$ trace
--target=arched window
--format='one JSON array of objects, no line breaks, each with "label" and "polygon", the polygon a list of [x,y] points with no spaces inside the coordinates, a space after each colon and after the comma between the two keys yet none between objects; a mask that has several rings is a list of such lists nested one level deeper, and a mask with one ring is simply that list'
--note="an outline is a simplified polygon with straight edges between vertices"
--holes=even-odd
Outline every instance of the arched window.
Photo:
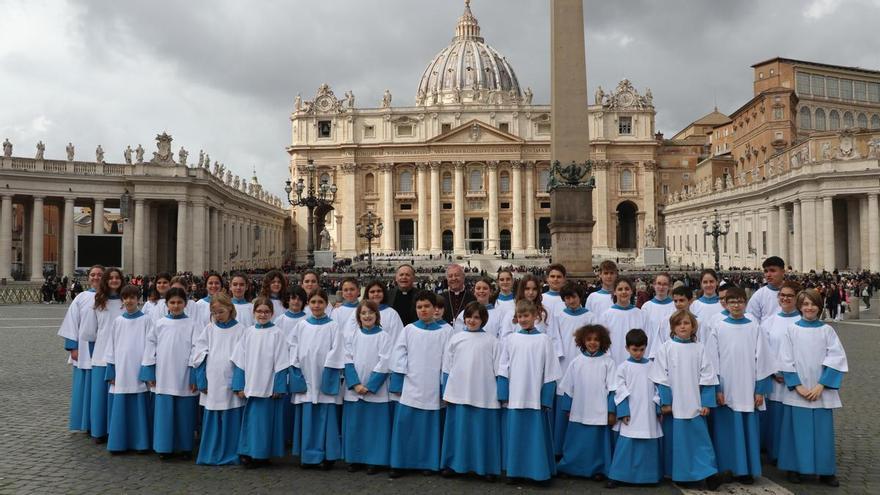
[{"label": "arched window", "polygon": [[325,172],[320,175],[320,183],[324,183],[331,184],[331,178],[329,173]]},{"label": "arched window", "polygon": [[474,192],[481,191],[483,188],[483,180],[481,171],[475,169],[470,171],[469,175],[468,184],[468,190]]},{"label": "arched window", "polygon": [[402,171],[399,176],[399,191],[401,192],[408,193],[413,191],[413,181],[412,172],[408,171]]},{"label": "arched window", "polygon": [[441,187],[443,193],[452,193],[452,174],[449,172],[444,172],[442,176],[442,183]]},{"label": "arched window", "polygon": [[540,170],[538,176],[538,191],[543,193],[548,191],[547,190],[549,178],[549,170]]},{"label": "arched window", "polygon": [[867,128],[868,126],[868,122],[867,117],[864,113],[860,113],[857,119],[858,127],[863,128]]},{"label": "arched window", "polygon": [[634,191],[634,176],[631,170],[626,169],[620,172],[620,191]]},{"label": "arched window", "polygon": [[499,178],[499,193],[510,193],[510,174],[506,171],[501,171]]},{"label": "arched window", "polygon": [[826,127],[825,113],[823,109],[820,108],[815,111],[815,130],[825,131]]},{"label": "arched window", "polygon": [[803,129],[812,129],[811,119],[811,115],[810,111],[808,107],[801,107],[800,112],[799,110],[800,122],[799,127]]},{"label": "arched window", "polygon": [[373,173],[367,173],[364,178],[364,187],[365,193],[370,194],[375,193],[375,178]]},{"label": "arched window", "polygon": [[848,111],[844,113],[843,122],[843,127],[846,128],[852,128],[854,125],[854,118],[852,113]]},{"label": "arched window", "polygon": [[839,130],[840,126],[840,118],[839,114],[837,110],[831,110],[829,117],[829,130]]},{"label": "arched window", "polygon": [[871,129],[880,129],[880,115],[874,115],[872,116],[871,121]]}]

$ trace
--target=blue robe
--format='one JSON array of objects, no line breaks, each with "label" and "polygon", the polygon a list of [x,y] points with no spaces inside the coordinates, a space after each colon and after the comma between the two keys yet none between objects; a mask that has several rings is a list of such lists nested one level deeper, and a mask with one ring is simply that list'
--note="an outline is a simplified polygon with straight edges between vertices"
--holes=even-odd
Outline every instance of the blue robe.
[{"label": "blue robe", "polygon": [[89,405],[90,415],[90,435],[94,438],[101,438],[108,436],[108,417],[111,406],[109,399],[109,383],[105,378],[107,366],[95,366],[93,365],[90,378],[90,401]]},{"label": "blue robe", "polygon": [[145,392],[126,394],[111,394],[111,410],[109,414],[107,450],[113,452],[124,452],[129,450],[144,451],[149,450],[151,445],[152,407],[153,394]]},{"label": "blue robe", "polygon": [[[284,404],[290,400],[285,393],[287,389],[288,370],[282,370],[274,374],[273,392],[279,394],[279,398],[265,397],[248,397],[243,414],[241,430],[239,435],[238,454],[260,460],[268,459],[272,457],[281,457],[285,455],[284,418]],[[245,380],[245,371],[235,366],[233,373],[232,389],[237,392],[244,390]]]},{"label": "blue robe", "polygon": [[160,454],[170,454],[176,452],[191,452],[193,448],[195,427],[198,410],[198,396],[187,397],[159,394],[155,394],[153,433],[153,450]]},{"label": "blue robe", "polygon": [[446,411],[441,458],[441,465],[458,473],[473,472],[480,475],[499,475],[501,471],[501,422],[499,409],[486,409],[467,405],[449,404]]},{"label": "blue robe", "polygon": [[342,431],[344,460],[350,464],[365,464],[377,466],[388,466],[390,462],[390,441],[392,432],[393,412],[391,402],[369,402],[361,400],[357,401],[345,401],[343,407],[343,422]]},{"label": "blue robe", "polygon": [[391,438],[390,464],[393,469],[416,469],[436,471],[440,469],[442,410],[424,410],[411,407],[398,403],[395,408],[394,420]]},{"label": "blue robe", "polygon": [[239,407],[226,410],[204,410],[197,463],[201,465],[233,465],[239,463],[238,448],[244,407]]}]

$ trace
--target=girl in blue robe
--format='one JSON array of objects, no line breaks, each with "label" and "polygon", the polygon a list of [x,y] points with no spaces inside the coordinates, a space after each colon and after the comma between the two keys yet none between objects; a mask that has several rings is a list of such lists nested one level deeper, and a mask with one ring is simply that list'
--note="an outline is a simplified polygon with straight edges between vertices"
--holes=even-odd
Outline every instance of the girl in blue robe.
[{"label": "girl in blue robe", "polygon": [[123,282],[124,276],[121,270],[114,268],[110,268],[104,274],[95,296],[95,302],[91,317],[97,330],[92,360],[90,414],[91,435],[97,444],[106,443],[108,433],[109,393],[109,385],[105,378],[106,372],[106,359],[107,345],[111,328],[115,321],[123,312],[122,302],[119,295]]}]

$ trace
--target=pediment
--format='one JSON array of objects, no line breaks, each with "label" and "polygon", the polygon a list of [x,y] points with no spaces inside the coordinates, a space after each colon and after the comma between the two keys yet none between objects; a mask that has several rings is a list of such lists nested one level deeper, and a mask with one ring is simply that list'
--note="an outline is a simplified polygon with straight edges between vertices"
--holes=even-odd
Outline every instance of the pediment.
[{"label": "pediment", "polygon": [[523,139],[477,120],[473,119],[428,141],[429,144],[487,144],[510,143],[524,143]]}]

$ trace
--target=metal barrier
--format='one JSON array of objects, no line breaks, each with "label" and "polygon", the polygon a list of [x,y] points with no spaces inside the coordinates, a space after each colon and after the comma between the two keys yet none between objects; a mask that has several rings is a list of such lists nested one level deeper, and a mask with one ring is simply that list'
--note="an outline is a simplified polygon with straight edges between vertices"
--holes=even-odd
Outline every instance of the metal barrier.
[{"label": "metal barrier", "polygon": [[0,305],[26,304],[31,303],[35,304],[40,303],[42,299],[41,286],[27,284],[29,285],[9,285],[0,287]]}]

